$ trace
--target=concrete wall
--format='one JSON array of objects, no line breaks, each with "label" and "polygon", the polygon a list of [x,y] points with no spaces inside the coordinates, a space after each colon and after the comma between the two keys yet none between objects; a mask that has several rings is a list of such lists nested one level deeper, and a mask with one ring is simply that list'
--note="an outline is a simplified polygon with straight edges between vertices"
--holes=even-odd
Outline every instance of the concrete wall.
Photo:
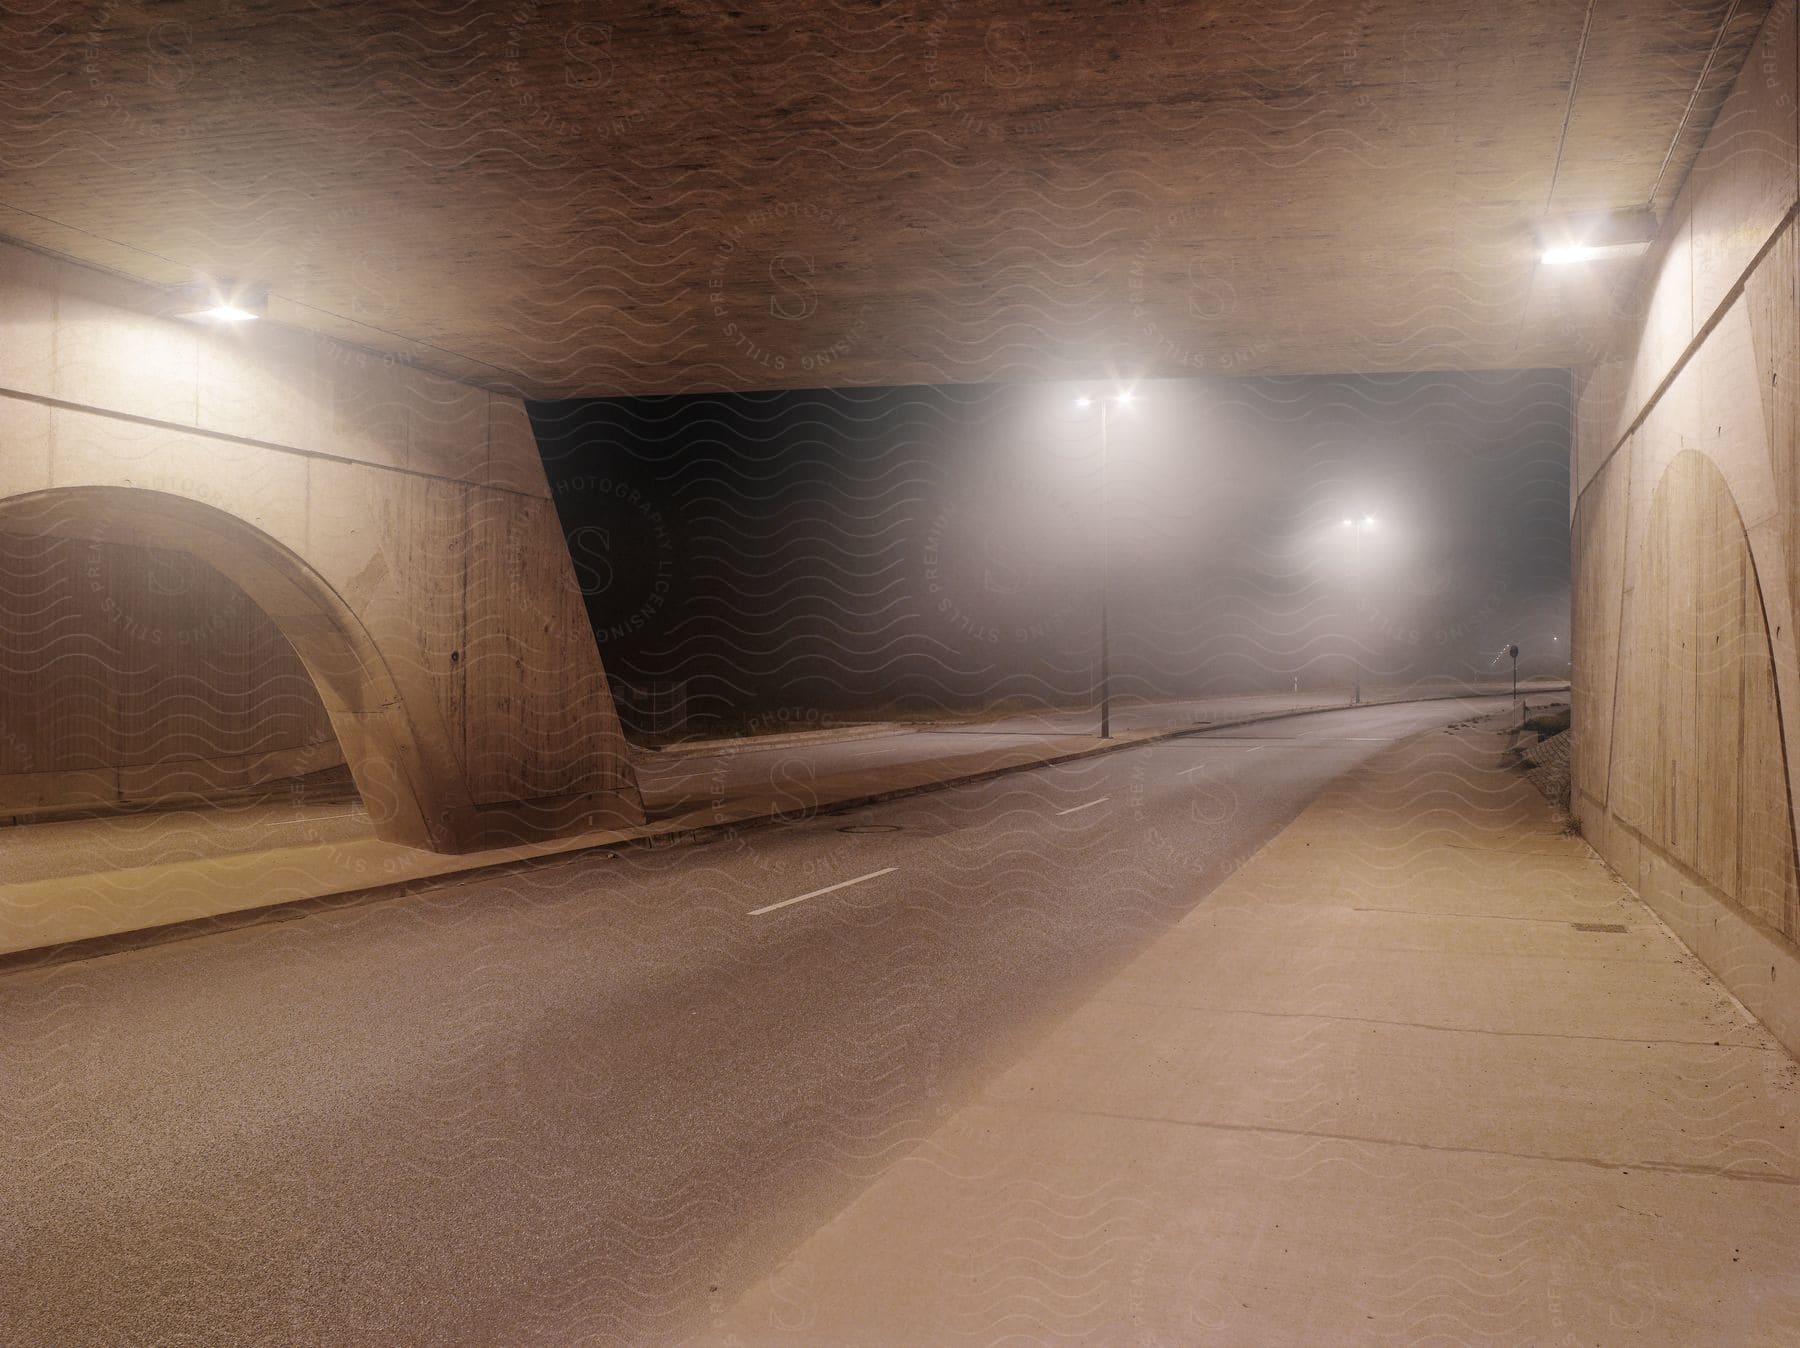
[{"label": "concrete wall", "polygon": [[166,292],[0,243],[0,532],[190,552],[251,597],[304,662],[381,836],[437,851],[465,851],[642,819],[641,804],[522,403],[268,322],[222,328],[177,317]]},{"label": "concrete wall", "polygon": [[[1800,262],[1794,210],[1800,184],[1795,5],[1787,0],[1773,10],[1624,308],[1615,354],[1588,372],[1578,402],[1574,514],[1574,807],[1587,838],[1786,1044],[1800,1051],[1800,909],[1796,880],[1796,802],[1791,765],[1800,761],[1800,675],[1793,624],[1799,560],[1795,426],[1800,403]],[[1574,274],[1564,284],[1595,284]]]},{"label": "concrete wall", "polygon": [[343,763],[342,754],[310,675],[278,628],[243,592],[191,555],[78,539],[0,534],[0,817],[223,797]]}]

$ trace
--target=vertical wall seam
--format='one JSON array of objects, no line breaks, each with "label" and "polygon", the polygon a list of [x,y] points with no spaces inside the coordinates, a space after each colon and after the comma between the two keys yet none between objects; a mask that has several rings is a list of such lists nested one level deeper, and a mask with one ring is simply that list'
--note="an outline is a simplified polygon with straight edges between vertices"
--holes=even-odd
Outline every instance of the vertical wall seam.
[{"label": "vertical wall seam", "polygon": [[[1618,721],[1620,688],[1623,682],[1625,639],[1628,612],[1626,598],[1630,556],[1630,494],[1633,488],[1634,456],[1628,453],[1624,461],[1624,513],[1620,543],[1619,615],[1615,639],[1607,766],[1607,792],[1601,803],[1608,814],[1613,815],[1614,786],[1616,781],[1618,748],[1620,742]],[[1601,472],[1606,472],[1611,464],[1603,466]]]},{"label": "vertical wall seam", "polygon": [[[60,289],[53,287],[48,290],[50,305],[50,364],[49,387],[52,392],[57,388],[62,358],[61,336],[63,327],[62,296]],[[47,448],[46,453],[46,488],[57,485],[57,437],[58,419],[55,413],[55,406],[46,407],[45,416]]]},{"label": "vertical wall seam", "polygon": [[[470,637],[469,570],[475,501],[474,492],[459,489],[462,506],[463,526],[460,542],[461,566],[457,649],[461,653],[451,675],[458,693],[456,702],[460,712],[461,725],[456,729],[462,746],[461,756],[464,779],[473,802],[476,792],[473,778],[469,727],[472,720],[469,702],[469,681],[467,675],[471,662],[469,654]],[[490,406],[489,436],[491,453],[491,410]]]},{"label": "vertical wall seam", "polygon": [[[1735,772],[1737,777],[1737,810],[1734,825],[1735,854],[1733,892],[1742,893],[1745,876],[1744,824],[1749,786],[1745,750],[1745,722],[1750,690],[1746,661],[1740,658],[1736,661],[1738,675]],[[1762,615],[1765,638],[1769,643],[1771,666],[1773,662],[1773,638],[1769,631],[1766,611],[1761,604],[1760,588],[1754,555],[1746,532],[1745,543],[1747,567],[1740,590],[1740,620],[1750,612],[1753,596]],[[1778,737],[1781,732],[1780,695],[1778,681],[1773,680],[1773,668],[1771,681],[1775,683],[1775,698]],[[1792,786],[1788,786],[1789,814],[1791,819]],[[1784,757],[1784,785],[1787,785]]]}]

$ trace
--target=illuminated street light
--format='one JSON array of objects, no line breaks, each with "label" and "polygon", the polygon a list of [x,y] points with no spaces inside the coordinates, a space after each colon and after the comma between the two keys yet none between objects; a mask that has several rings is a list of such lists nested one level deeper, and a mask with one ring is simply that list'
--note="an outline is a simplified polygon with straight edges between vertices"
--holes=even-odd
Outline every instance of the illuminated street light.
[{"label": "illuminated street light", "polygon": [[[1108,507],[1108,403],[1129,406],[1135,399],[1130,391],[1122,391],[1111,397],[1100,399],[1101,417],[1101,479],[1099,504],[1101,543],[1100,648],[1099,692],[1100,714],[1100,738],[1110,738],[1110,680],[1108,618],[1108,597],[1110,586]],[[1083,409],[1091,407],[1096,400],[1088,395],[1079,395],[1075,400],[1075,407]]]}]

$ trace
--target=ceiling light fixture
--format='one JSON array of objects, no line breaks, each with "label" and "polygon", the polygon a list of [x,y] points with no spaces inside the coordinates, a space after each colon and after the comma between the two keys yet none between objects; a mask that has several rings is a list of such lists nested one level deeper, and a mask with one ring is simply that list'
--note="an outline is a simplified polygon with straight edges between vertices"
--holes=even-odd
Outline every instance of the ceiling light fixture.
[{"label": "ceiling light fixture", "polygon": [[264,288],[202,278],[179,288],[167,312],[169,316],[194,321],[238,325],[267,316],[268,293]]},{"label": "ceiling light fixture", "polygon": [[1541,260],[1548,265],[1569,265],[1588,261],[1639,256],[1648,250],[1649,240],[1639,242],[1605,245],[1565,245],[1548,248],[1541,254]]},{"label": "ceiling light fixture", "polygon": [[1554,217],[1543,222],[1537,230],[1538,253],[1543,264],[1559,266],[1639,256],[1647,252],[1656,233],[1656,221],[1649,211],[1639,209]]}]

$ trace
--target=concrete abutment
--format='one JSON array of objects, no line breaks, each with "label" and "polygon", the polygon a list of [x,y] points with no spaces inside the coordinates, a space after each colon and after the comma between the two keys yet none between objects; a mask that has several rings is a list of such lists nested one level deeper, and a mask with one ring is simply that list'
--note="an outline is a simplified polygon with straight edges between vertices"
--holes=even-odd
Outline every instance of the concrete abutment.
[{"label": "concrete abutment", "polygon": [[1796,427],[1800,420],[1800,33],[1792,2],[1775,5],[1642,269],[1616,349],[1587,372],[1578,403],[1572,501],[1574,626],[1574,809],[1590,842],[1743,1002],[1792,1050],[1800,1053],[1800,901],[1795,842],[1800,815],[1792,767],[1800,756],[1800,664],[1794,632],[1800,537]]},{"label": "concrete abutment", "polygon": [[[9,319],[0,359],[0,531],[191,554],[237,586],[281,632],[310,677],[381,837],[441,852],[474,851],[643,821],[641,800],[523,406],[517,399],[374,357],[324,338],[262,323],[225,328],[162,315],[160,291],[20,248],[0,244],[0,305]],[[29,716],[29,705],[6,705],[12,717]]]}]

